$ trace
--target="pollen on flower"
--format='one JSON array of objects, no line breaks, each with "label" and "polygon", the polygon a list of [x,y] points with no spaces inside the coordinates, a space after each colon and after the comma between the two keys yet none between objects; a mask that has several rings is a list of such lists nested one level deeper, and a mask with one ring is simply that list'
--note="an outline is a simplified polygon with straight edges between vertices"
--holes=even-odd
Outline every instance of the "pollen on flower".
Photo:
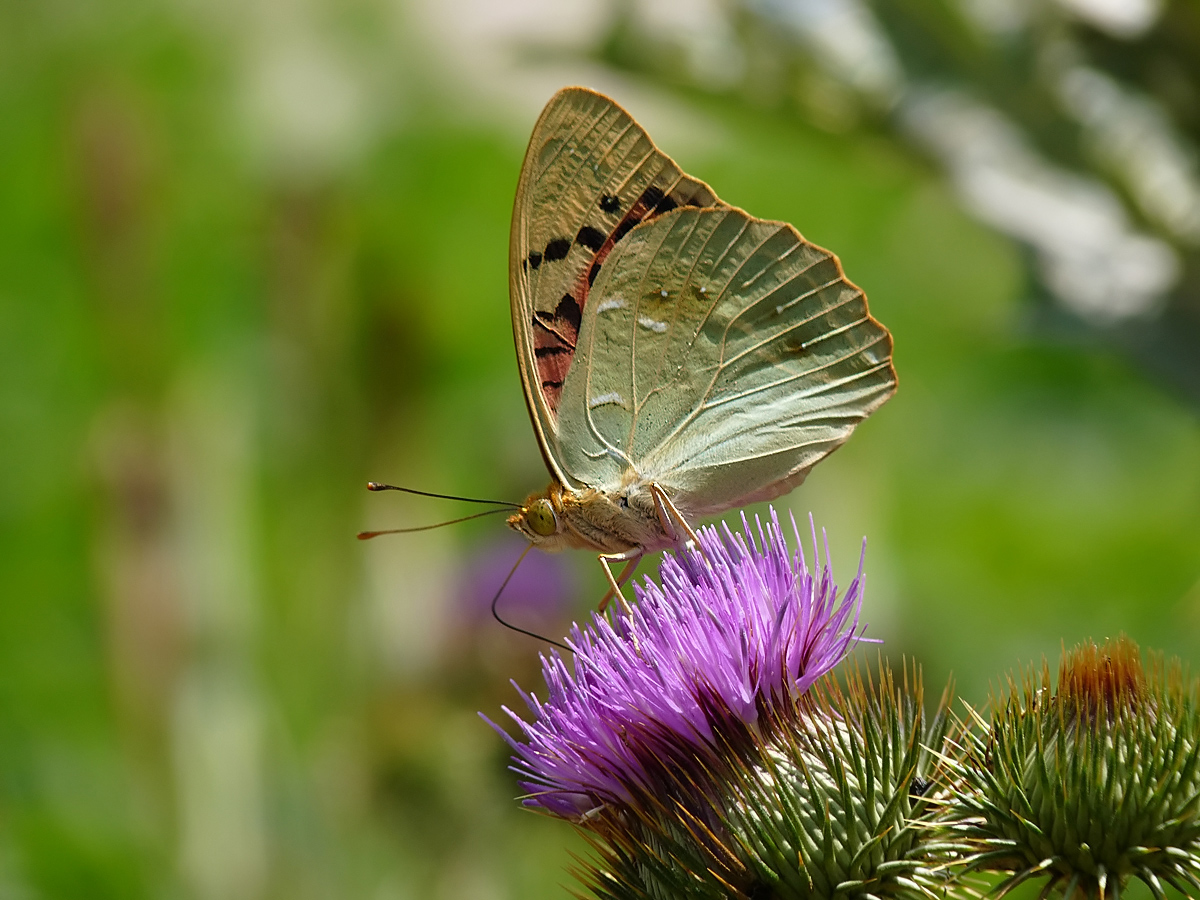
[{"label": "pollen on flower", "polygon": [[1142,700],[1145,690],[1145,674],[1137,645],[1124,635],[1102,647],[1090,642],[1081,645],[1064,655],[1060,665],[1057,693],[1057,699],[1069,712],[1083,715],[1090,719],[1101,715],[1110,720],[1121,710],[1128,710]]},{"label": "pollen on flower", "polygon": [[1200,683],[1185,681],[1178,660],[1166,667],[1158,656],[1145,668],[1136,644],[1123,637],[1100,646],[1089,642],[1064,654],[1054,692],[1048,665],[1010,681],[1007,693],[993,700],[991,722],[976,718],[984,733],[964,732],[950,765],[953,785],[944,798],[938,824],[966,870],[1007,874],[995,888],[997,897],[1025,879],[1045,879],[1042,896],[1113,898],[1124,896],[1129,881],[1140,878],[1155,896],[1163,897],[1162,884],[1172,885],[1188,896],[1200,896]]}]

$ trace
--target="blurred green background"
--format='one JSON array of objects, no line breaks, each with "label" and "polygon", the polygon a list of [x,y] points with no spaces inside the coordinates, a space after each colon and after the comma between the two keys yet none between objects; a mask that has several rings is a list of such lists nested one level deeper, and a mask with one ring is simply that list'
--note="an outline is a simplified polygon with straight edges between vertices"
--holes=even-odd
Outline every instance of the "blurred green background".
[{"label": "blurred green background", "polygon": [[[493,898],[566,896],[568,856],[583,847],[567,826],[519,811],[504,745],[475,715],[517,702],[508,678],[536,688],[536,645],[489,622],[484,606],[521,547],[497,519],[361,544],[358,529],[423,524],[471,511],[452,504],[364,492],[368,477],[436,491],[519,499],[548,480],[527,421],[514,364],[506,289],[508,222],[525,140],[541,106],[560,85],[581,82],[613,94],[685,168],[755,215],[786,220],[837,254],[895,336],[900,392],[781,505],[828,528],[837,575],[847,582],[868,536],[866,618],[889,658],[916,657],[934,688],[953,675],[964,699],[979,705],[1005,669],[1057,656],[1062,644],[1126,633],[1143,645],[1200,662],[1200,428],[1197,411],[1195,136],[1200,123],[1196,5],[1182,2],[715,2],[196,0],[48,1],[0,7],[0,896],[16,898]],[[559,632],[602,595],[601,572],[587,554],[528,560],[509,615]],[[1057,219],[1012,187],[988,194],[968,164],[1017,147],[991,169],[1090,202],[1110,229],[1076,254],[1090,220]],[[969,96],[977,126],[934,124],[912,100]],[[1095,96],[1154,114],[1121,132]],[[1118,86],[1096,95],[1061,88],[1082,67]],[[1175,142],[1176,156],[1127,143],[1155,126]],[[1137,249],[1117,288],[1102,266]],[[1139,183],[1129,172],[1149,155],[1163,162]],[[1103,272],[1089,293],[1070,278]]]}]

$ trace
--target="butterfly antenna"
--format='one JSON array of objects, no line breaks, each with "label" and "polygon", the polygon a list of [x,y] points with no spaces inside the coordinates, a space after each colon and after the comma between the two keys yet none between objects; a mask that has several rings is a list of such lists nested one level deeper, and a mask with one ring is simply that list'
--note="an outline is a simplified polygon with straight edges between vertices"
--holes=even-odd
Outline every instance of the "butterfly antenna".
[{"label": "butterfly antenna", "polygon": [[494,618],[497,622],[506,628],[544,642],[551,644],[564,650],[570,652],[570,648],[558,641],[514,625],[502,618],[498,611],[498,601],[514,575],[517,569],[529,551],[534,546],[531,542],[521,553],[491,601],[491,611]]},{"label": "butterfly antenna", "polygon": [[475,519],[494,514],[507,512],[507,508],[497,508],[458,518],[430,525],[415,527],[359,532],[356,537],[360,540],[367,540],[385,534],[402,534],[426,531]]},{"label": "butterfly antenna", "polygon": [[464,502],[501,506],[513,509],[520,509],[522,504],[507,501],[473,498],[430,492],[378,482],[367,482],[367,489],[372,492],[389,491],[396,491],[431,498],[453,500]]}]

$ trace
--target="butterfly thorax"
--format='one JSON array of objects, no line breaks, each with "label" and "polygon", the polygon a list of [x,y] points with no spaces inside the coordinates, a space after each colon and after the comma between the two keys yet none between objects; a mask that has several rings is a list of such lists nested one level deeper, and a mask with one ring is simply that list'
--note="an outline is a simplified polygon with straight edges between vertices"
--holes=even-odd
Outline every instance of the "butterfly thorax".
[{"label": "butterfly thorax", "polygon": [[671,546],[674,539],[664,530],[649,484],[632,470],[628,470],[620,483],[610,488],[586,488],[574,490],[555,482],[542,492],[536,492],[528,497],[519,512],[508,518],[508,525],[541,548],[552,552],[566,548],[589,549],[604,553],[621,553],[638,547],[647,552]]}]

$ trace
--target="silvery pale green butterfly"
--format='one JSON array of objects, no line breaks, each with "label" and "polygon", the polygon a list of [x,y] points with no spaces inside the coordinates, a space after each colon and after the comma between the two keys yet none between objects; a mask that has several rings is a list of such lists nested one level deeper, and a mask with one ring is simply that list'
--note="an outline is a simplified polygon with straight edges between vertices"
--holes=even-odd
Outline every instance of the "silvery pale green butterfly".
[{"label": "silvery pale green butterfly", "polygon": [[804,240],[790,224],[761,220],[721,201],[708,185],[682,172],[621,106],[598,92],[571,86],[553,96],[535,125],[519,179],[510,238],[510,297],[519,370],[534,431],[553,481],[545,492],[532,494],[507,523],[542,549],[583,548],[598,552],[612,589],[620,591],[608,563],[626,560],[623,583],[643,554],[679,544],[692,535],[689,521],[781,495],[800,484],[813,466],[847,439],[857,424],[895,393],[891,334],[869,314],[864,293],[845,278],[837,256]]}]

